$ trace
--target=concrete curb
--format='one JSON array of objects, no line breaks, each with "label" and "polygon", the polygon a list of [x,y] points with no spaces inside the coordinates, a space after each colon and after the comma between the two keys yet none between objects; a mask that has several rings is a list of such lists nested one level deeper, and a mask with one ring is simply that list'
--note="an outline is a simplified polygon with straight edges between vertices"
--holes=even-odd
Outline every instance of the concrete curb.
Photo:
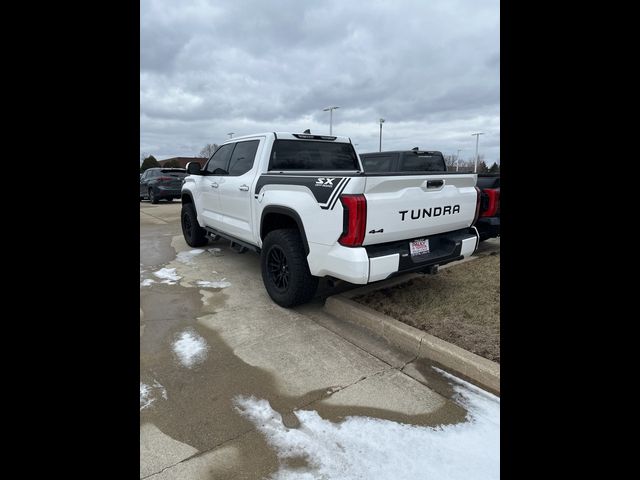
[{"label": "concrete curb", "polygon": [[498,395],[500,394],[500,365],[422,331],[356,302],[350,298],[370,292],[403,283],[419,275],[414,274],[396,278],[339,294],[327,298],[324,307],[326,312],[346,322],[362,326],[376,336],[380,337],[390,344],[409,354],[438,363],[443,367]]}]

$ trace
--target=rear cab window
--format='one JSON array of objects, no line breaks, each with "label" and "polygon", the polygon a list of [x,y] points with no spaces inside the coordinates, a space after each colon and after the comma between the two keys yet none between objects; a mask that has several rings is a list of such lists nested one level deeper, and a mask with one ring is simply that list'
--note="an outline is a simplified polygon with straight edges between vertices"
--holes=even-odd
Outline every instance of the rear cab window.
[{"label": "rear cab window", "polygon": [[413,153],[407,153],[401,157],[398,171],[402,172],[407,171],[431,171],[446,172],[447,170],[445,161],[442,155],[437,152],[418,152],[417,154]]},{"label": "rear cab window", "polygon": [[435,151],[400,151],[396,152],[368,153],[360,155],[365,173],[392,173],[396,174],[407,173],[432,172],[447,172],[446,162],[441,152]]},{"label": "rear cab window", "polygon": [[332,143],[324,141],[276,139],[272,148],[269,164],[268,171],[356,171],[360,170],[358,159],[352,144],[348,143]]}]

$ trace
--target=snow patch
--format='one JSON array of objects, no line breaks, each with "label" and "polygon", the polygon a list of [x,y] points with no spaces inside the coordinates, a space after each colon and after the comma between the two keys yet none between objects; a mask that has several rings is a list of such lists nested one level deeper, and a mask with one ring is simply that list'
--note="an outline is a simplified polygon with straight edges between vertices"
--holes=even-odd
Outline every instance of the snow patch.
[{"label": "snow patch", "polygon": [[165,279],[160,283],[165,283],[171,285],[173,285],[183,277],[176,275],[176,268],[163,268],[153,273],[156,277]]},{"label": "snow patch", "polygon": [[159,391],[162,397],[166,400],[168,399],[167,393],[165,387],[158,382],[154,379],[153,385],[150,386],[140,381],[140,411],[150,406],[156,399],[153,391]]},{"label": "snow patch", "polygon": [[350,417],[337,424],[321,418],[316,411],[295,411],[301,426],[295,430],[284,427],[280,414],[274,411],[266,400],[240,396],[234,399],[238,411],[254,423],[276,450],[280,460],[304,456],[310,465],[308,470],[291,469],[284,466],[271,478],[280,480],[289,479],[413,479],[417,478],[467,480],[499,479],[500,441],[500,399],[446,373],[454,381],[455,401],[461,402],[467,410],[467,421],[459,424],[434,427],[415,426],[367,417]]},{"label": "snow patch", "polygon": [[151,279],[144,279],[140,284],[141,286],[146,287],[150,286],[152,283],[156,283],[155,280]]},{"label": "snow patch", "polygon": [[215,256],[219,256],[223,255],[222,252],[223,251],[219,248],[214,247],[214,248],[207,249],[208,252]]},{"label": "snow patch", "polygon": [[150,398],[150,387],[144,383],[140,382],[140,411],[149,406],[155,401],[155,398]]},{"label": "snow patch", "polygon": [[201,363],[206,359],[207,351],[209,347],[204,339],[195,332],[193,331],[185,331],[181,333],[179,338],[173,344],[173,349],[183,366],[190,368],[196,364]]},{"label": "snow patch", "polygon": [[222,280],[218,281],[206,281],[200,280],[195,283],[200,287],[209,288],[226,288],[232,285],[231,283],[227,281],[224,277]]},{"label": "snow patch", "polygon": [[186,251],[182,251],[177,254],[176,259],[181,262],[186,264],[193,265],[194,263],[192,260],[194,257],[204,252],[204,250],[200,249],[192,249],[194,250]]}]

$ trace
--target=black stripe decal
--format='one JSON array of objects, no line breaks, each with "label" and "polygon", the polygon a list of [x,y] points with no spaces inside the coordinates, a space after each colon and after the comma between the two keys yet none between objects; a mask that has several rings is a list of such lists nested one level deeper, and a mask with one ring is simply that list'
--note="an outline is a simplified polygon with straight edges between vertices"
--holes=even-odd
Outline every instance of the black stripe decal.
[{"label": "black stripe decal", "polygon": [[334,198],[334,194],[345,179],[345,177],[338,176],[332,177],[307,176],[293,175],[289,176],[281,175],[261,175],[256,183],[255,192],[257,196],[265,185],[298,185],[308,188],[320,206],[328,206]]},{"label": "black stripe decal", "polygon": [[342,186],[341,186],[339,191],[335,197],[332,204],[331,205],[330,210],[333,210],[334,207],[337,202],[338,199],[342,193],[342,192],[346,187],[350,180],[350,178],[346,178],[346,180]]},{"label": "black stripe decal", "polygon": [[331,195],[325,204],[321,204],[322,209],[327,209],[336,197],[341,186],[349,180],[345,178],[343,178],[338,182]]}]

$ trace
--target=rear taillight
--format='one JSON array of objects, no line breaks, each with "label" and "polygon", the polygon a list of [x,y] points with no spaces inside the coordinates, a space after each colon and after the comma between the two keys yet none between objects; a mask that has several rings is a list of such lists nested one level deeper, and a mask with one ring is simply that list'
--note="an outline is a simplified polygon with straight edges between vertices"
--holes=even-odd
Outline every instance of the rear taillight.
[{"label": "rear taillight", "polygon": [[366,227],[367,207],[365,195],[361,194],[354,195],[348,194],[340,196],[340,200],[344,208],[344,227],[343,232],[338,240],[341,245],[349,247],[357,247],[361,246],[364,240]]},{"label": "rear taillight", "polygon": [[480,188],[476,186],[475,188],[477,196],[475,213],[473,221],[471,225],[474,226],[477,221],[479,217],[481,204],[481,192]]},{"label": "rear taillight", "polygon": [[483,190],[486,199],[486,203],[480,216],[483,217],[490,217],[495,216],[499,213],[500,193],[500,189],[490,189],[488,188]]},{"label": "rear taillight", "polygon": [[158,181],[161,182],[166,182],[174,180],[174,178],[172,177],[160,176],[162,177],[158,177]]}]

